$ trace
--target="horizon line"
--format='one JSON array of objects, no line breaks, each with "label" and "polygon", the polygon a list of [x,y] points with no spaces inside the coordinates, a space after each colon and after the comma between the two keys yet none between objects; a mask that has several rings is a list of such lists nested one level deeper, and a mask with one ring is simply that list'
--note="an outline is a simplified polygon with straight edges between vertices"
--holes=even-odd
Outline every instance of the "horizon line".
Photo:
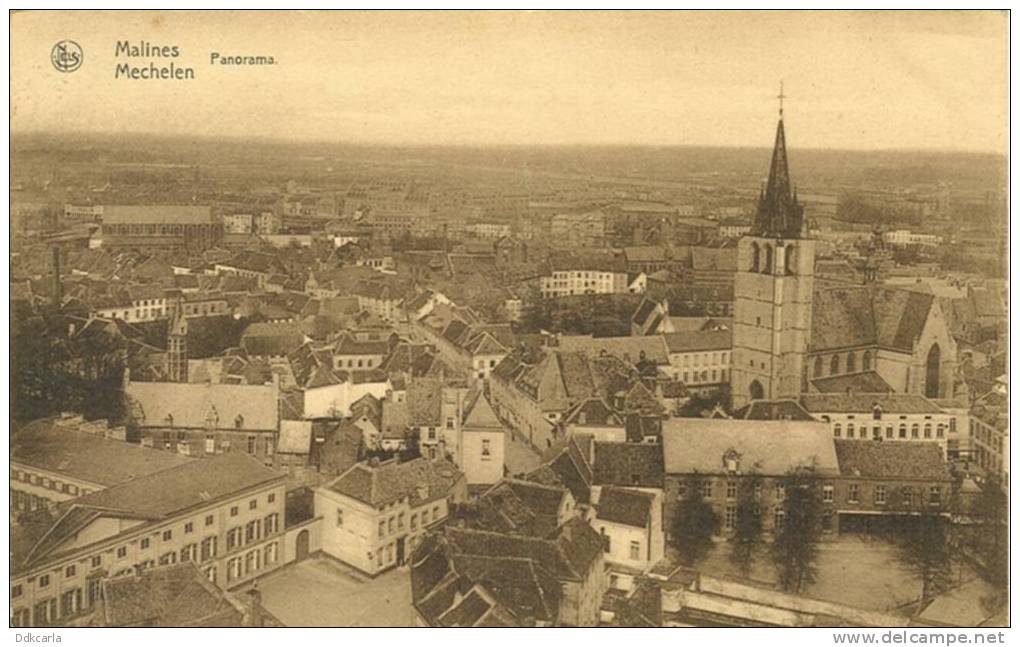
[{"label": "horizon line", "polygon": [[[450,148],[457,149],[512,148],[642,148],[651,149],[674,148],[759,149],[771,150],[773,144],[751,145],[719,144],[684,144],[680,143],[662,144],[615,142],[535,143],[465,142],[429,143],[359,140],[336,140],[264,135],[251,136],[225,134],[163,133],[151,131],[123,131],[41,130],[17,130],[12,126],[10,133],[12,141],[16,137],[47,136],[106,137],[119,137],[130,136],[211,140],[234,140],[265,144],[344,146],[366,148]],[[1008,153],[986,149],[939,147],[923,148],[917,147],[853,148],[798,145],[791,148],[795,151],[820,151],[862,153],[875,152],[930,153],[998,156],[1008,158]]]}]

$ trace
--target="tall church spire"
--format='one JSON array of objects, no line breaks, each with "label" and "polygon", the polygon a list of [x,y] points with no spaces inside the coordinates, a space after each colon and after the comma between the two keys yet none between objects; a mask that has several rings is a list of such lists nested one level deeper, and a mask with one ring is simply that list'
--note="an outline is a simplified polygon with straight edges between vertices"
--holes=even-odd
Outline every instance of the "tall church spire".
[{"label": "tall church spire", "polygon": [[781,88],[779,97],[780,103],[779,118],[766,189],[759,201],[752,234],[757,236],[795,238],[803,237],[803,206],[798,203],[791,188],[785,138],[782,101],[785,97]]}]

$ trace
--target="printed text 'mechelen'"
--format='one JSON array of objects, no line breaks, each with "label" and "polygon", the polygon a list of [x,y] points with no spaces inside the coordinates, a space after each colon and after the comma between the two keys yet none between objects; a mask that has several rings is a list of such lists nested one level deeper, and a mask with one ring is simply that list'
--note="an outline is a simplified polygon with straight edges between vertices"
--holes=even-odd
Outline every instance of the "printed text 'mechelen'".
[{"label": "printed text 'mechelen'", "polygon": [[[133,65],[129,63],[117,63],[115,70],[115,78],[120,78],[136,80],[183,80],[195,78],[194,68],[178,66],[174,61],[170,61],[168,65],[159,65],[154,61],[149,61],[148,65]],[[157,45],[144,41],[133,43],[126,40],[116,42],[115,57],[144,58],[177,58],[180,54],[180,48],[175,45]]]}]

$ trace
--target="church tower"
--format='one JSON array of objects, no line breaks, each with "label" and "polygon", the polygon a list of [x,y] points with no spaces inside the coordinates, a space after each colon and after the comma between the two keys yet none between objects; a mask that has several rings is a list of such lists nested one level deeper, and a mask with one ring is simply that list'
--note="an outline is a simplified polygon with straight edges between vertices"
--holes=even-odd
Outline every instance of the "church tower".
[{"label": "church tower", "polygon": [[734,297],[731,385],[732,407],[738,408],[754,399],[795,398],[806,389],[805,360],[811,324],[815,241],[808,238],[803,206],[798,202],[789,177],[782,107],[780,102],[780,114],[767,184],[760,196],[751,231],[738,242]]},{"label": "church tower", "polygon": [[188,383],[188,365],[187,340],[188,326],[184,311],[183,300],[179,298],[171,308],[168,330],[166,361],[166,374],[169,382]]}]

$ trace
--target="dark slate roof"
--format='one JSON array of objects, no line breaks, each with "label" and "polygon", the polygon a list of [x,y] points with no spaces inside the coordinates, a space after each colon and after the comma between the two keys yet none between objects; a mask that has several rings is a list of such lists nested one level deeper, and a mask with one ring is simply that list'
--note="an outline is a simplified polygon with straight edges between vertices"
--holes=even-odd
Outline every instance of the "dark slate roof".
[{"label": "dark slate roof", "polygon": [[773,401],[759,400],[750,403],[734,412],[733,418],[749,420],[811,420],[815,419],[799,403],[793,400],[777,400]]},{"label": "dark slate roof", "polygon": [[595,484],[608,485],[659,488],[663,487],[663,477],[664,471],[662,446],[658,444],[644,443],[595,442],[593,470]]},{"label": "dark slate roof", "polygon": [[864,393],[890,393],[895,390],[875,371],[863,371],[865,372],[811,379],[811,384],[819,393],[845,393],[849,392]]},{"label": "dark slate roof", "polygon": [[868,478],[901,480],[952,481],[947,463],[943,459],[942,450],[937,443],[932,442],[845,440],[835,439],[835,447],[840,473],[845,477],[858,476]]},{"label": "dark slate roof", "polygon": [[153,449],[63,427],[56,417],[31,422],[12,433],[11,460],[56,474],[105,486],[113,485],[189,462],[193,460],[180,454]]},{"label": "dark slate roof", "polygon": [[920,335],[928,318],[934,299],[933,295],[909,290],[866,287],[816,289],[812,309],[812,324],[809,349],[814,352],[875,345],[904,352],[911,352],[915,341]]},{"label": "dark slate roof", "polygon": [[439,427],[441,422],[442,400],[442,383],[440,379],[420,378],[411,382],[407,392],[407,409],[410,426],[426,426]]},{"label": "dark slate roof", "polygon": [[607,486],[602,489],[597,506],[597,519],[639,528],[648,528],[655,499],[653,494],[625,488],[611,486]]}]

